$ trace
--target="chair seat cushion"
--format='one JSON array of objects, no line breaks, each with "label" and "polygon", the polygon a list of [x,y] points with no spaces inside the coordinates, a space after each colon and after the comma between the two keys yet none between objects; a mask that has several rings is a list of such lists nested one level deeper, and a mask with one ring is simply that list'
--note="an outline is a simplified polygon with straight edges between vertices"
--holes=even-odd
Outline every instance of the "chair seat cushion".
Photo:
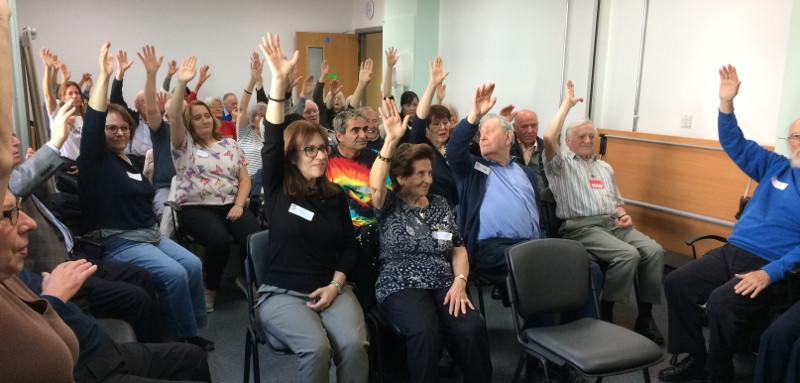
[{"label": "chair seat cushion", "polygon": [[622,327],[603,321],[591,318],[584,318],[564,325],[527,329],[522,332],[527,340],[526,346],[534,351],[540,348],[557,355],[561,357],[587,375],[601,375],[616,371],[622,372],[643,368],[656,363],[662,359],[663,354],[661,349],[652,341],[637,333]]}]

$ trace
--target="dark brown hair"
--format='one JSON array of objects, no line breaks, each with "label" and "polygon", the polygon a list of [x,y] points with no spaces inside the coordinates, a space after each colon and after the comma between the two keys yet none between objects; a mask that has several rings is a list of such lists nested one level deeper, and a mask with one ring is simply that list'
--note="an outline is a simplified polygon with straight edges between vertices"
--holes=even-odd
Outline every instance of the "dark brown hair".
[{"label": "dark brown hair", "polygon": [[407,177],[413,174],[414,170],[414,162],[418,160],[429,159],[433,168],[435,161],[433,150],[430,145],[424,144],[415,144],[403,143],[395,150],[390,164],[389,173],[393,191],[400,192],[401,186],[396,179],[399,177]]},{"label": "dark brown hair", "polygon": [[427,124],[430,125],[435,120],[449,120],[451,115],[449,109],[443,106],[439,105],[432,105],[430,108],[428,117],[426,119]]},{"label": "dark brown hair", "polygon": [[117,104],[109,103],[107,106],[107,115],[113,113],[119,114],[121,117],[129,127],[129,141],[128,145],[130,145],[132,141],[137,128],[137,125],[130,114],[127,109]]},{"label": "dark brown hair", "polygon": [[338,185],[330,181],[324,174],[316,179],[311,183],[304,177],[296,165],[292,163],[292,159],[300,154],[300,145],[310,141],[315,135],[321,137],[327,146],[328,138],[324,129],[318,124],[303,119],[292,122],[283,132],[284,144],[284,154],[285,158],[283,182],[285,193],[290,196],[298,196],[303,197],[315,194],[319,194],[322,198],[328,198],[342,192],[342,188]]},{"label": "dark brown hair", "polygon": [[212,116],[213,122],[213,128],[212,135],[215,140],[220,141],[224,138],[220,132],[221,122],[214,117],[207,104],[199,100],[195,100],[190,103],[187,106],[183,111],[182,117],[185,126],[192,138],[196,143],[202,144],[202,143],[195,134],[194,129],[191,124],[192,120],[192,106],[203,106],[208,112]]}]

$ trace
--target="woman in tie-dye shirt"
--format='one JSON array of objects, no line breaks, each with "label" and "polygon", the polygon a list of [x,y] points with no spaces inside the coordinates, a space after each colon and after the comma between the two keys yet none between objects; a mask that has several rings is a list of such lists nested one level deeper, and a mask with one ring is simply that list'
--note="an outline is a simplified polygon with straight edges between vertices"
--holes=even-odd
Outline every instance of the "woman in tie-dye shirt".
[{"label": "woman in tie-dye shirt", "polygon": [[[206,295],[206,312],[213,312],[215,295],[219,285],[222,273],[228,261],[230,235],[240,244],[240,257],[243,262],[246,252],[246,242],[248,235],[260,229],[255,216],[244,207],[252,184],[246,168],[247,162],[235,139],[223,137],[219,131],[221,121],[214,117],[206,103],[194,100],[181,112],[179,103],[170,104],[170,111],[172,152],[177,174],[177,184],[176,201],[182,206],[183,214],[182,223],[184,232],[192,236],[205,247]],[[195,57],[190,57],[184,61],[178,72],[178,82],[172,99],[183,99],[186,83],[195,76]]]}]

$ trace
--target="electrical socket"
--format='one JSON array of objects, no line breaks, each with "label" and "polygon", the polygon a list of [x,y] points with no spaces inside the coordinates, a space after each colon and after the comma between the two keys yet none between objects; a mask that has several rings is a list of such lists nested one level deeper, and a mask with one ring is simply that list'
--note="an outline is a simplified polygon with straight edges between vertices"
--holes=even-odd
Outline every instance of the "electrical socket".
[{"label": "electrical socket", "polygon": [[681,126],[682,128],[686,128],[688,129],[692,127],[692,114],[683,114],[681,118]]}]

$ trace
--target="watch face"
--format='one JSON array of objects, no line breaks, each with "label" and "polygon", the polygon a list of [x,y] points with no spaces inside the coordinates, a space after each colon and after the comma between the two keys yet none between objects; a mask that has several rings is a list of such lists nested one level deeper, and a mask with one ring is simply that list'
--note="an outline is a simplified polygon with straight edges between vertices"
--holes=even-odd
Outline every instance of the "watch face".
[{"label": "watch face", "polygon": [[372,19],[374,15],[374,4],[372,0],[368,0],[365,5],[365,14],[368,19]]}]

